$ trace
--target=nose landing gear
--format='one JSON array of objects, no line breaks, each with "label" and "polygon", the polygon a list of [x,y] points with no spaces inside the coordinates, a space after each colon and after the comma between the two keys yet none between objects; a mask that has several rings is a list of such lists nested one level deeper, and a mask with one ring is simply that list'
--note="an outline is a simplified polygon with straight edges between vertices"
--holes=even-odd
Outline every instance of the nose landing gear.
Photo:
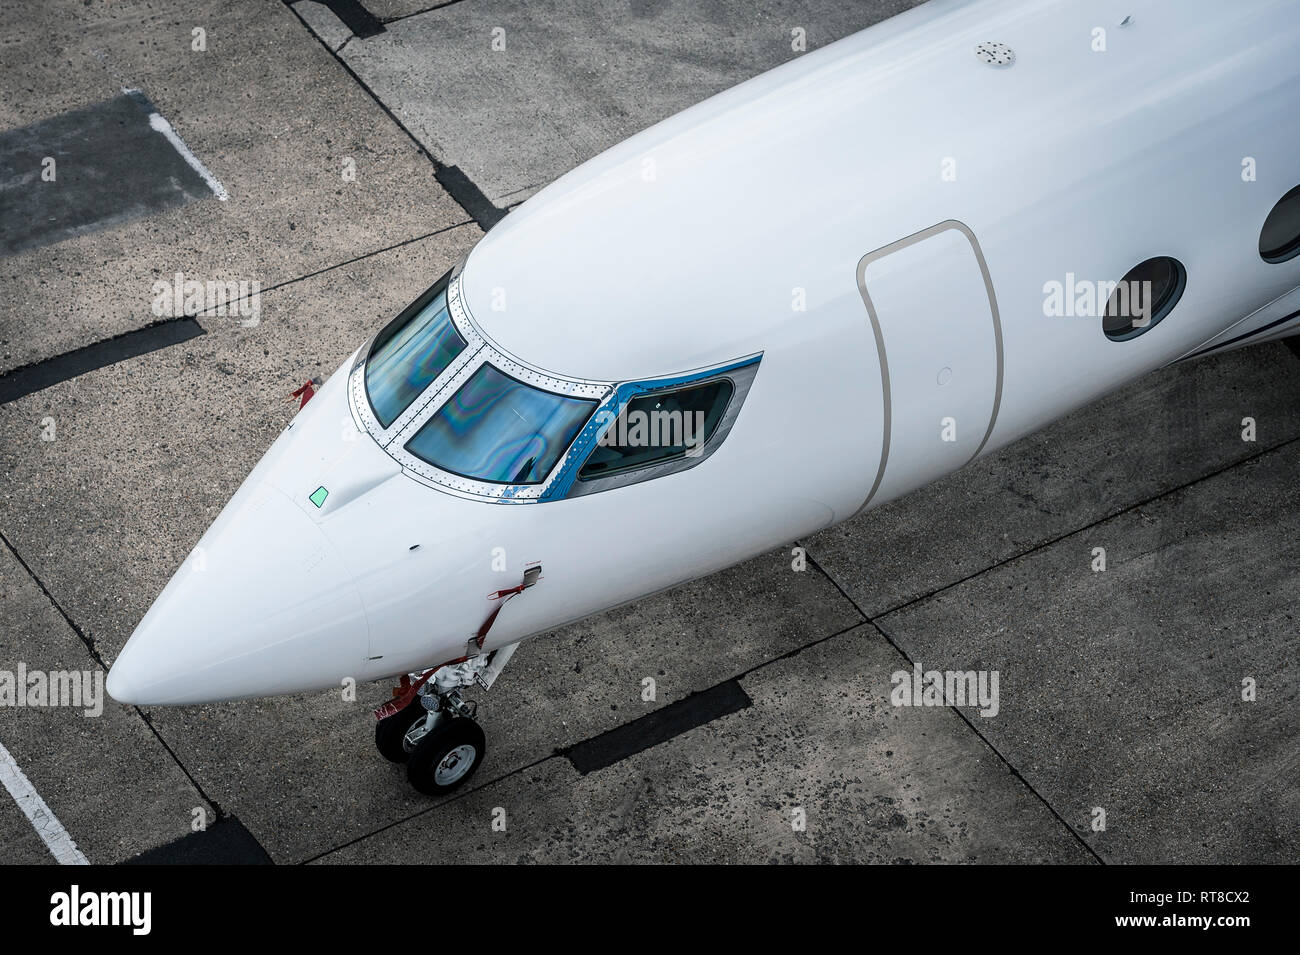
[{"label": "nose landing gear", "polygon": [[485,735],[477,720],[477,702],[462,700],[461,688],[476,684],[489,689],[518,645],[510,645],[422,676],[412,699],[404,706],[378,720],[375,731],[376,748],[390,762],[406,763],[408,780],[415,789],[429,796],[444,795],[465,784],[481,764],[485,751]]},{"label": "nose landing gear", "polygon": [[382,755],[394,762],[406,762],[409,782],[420,792],[433,796],[444,795],[467,782],[482,761],[485,750],[485,735],[476,721],[477,703],[461,699],[459,689],[476,684],[489,690],[518,646],[515,642],[483,654],[482,649],[495,620],[506,602],[535,585],[541,578],[541,563],[525,564],[521,584],[489,594],[487,600],[496,602],[475,635],[467,641],[465,657],[404,678],[394,692],[394,699],[377,710],[376,745]]}]

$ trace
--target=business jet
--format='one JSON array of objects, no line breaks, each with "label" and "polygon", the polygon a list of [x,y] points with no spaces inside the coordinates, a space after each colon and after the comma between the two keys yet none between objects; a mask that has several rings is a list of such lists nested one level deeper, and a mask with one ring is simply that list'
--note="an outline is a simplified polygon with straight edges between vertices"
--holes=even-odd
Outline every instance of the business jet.
[{"label": "business jet", "polygon": [[1288,0],[933,1],[772,70],[649,128],[571,171],[506,216],[454,267],[344,362],[274,442],[149,610],[112,667],[107,687],[116,700],[143,705],[190,704],[292,693],[400,676],[394,697],[377,711],[376,743],[422,793],[441,794],[467,782],[486,750],[468,686],[490,687],[521,640],[796,541],[938,479],[1165,365],[1300,332],[1300,21]]}]

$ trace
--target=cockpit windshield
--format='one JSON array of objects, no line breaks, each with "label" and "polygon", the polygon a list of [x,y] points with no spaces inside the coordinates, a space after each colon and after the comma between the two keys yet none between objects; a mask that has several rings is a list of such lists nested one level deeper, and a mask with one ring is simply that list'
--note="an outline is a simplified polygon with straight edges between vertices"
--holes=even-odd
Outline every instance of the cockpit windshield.
[{"label": "cockpit windshield", "polygon": [[485,362],[461,388],[437,411],[406,445],[408,451],[437,468],[478,481],[513,485],[542,483],[591,415],[598,402],[541,390],[508,376],[490,364]]},{"label": "cockpit windshield", "polygon": [[366,391],[376,418],[384,429],[388,428],[429,384],[443,372],[466,346],[451,320],[448,312],[445,286],[423,308],[419,308],[411,318],[393,331],[385,330],[375,344],[367,361],[365,373]]}]

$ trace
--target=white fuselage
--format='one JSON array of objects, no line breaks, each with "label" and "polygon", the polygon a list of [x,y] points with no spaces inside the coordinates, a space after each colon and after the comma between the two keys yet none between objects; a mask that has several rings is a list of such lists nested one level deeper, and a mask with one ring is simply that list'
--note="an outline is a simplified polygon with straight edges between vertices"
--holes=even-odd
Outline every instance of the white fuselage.
[{"label": "white fuselage", "polygon": [[[741,561],[911,491],[1165,364],[1259,328],[1267,338],[1293,331],[1296,322],[1273,323],[1300,308],[1300,257],[1272,265],[1259,255],[1260,227],[1278,199],[1300,182],[1300,18],[1285,0],[932,2],[760,76],[652,127],[567,174],[511,213],[476,246],[452,281],[459,319],[482,346],[477,358],[608,396],[622,383],[670,378],[762,356],[728,434],[697,467],[580,496],[559,495],[561,462],[537,498],[497,498],[413,466],[397,450],[410,433],[379,433],[364,404],[364,347],[338,371],[282,434],[141,623],[109,678],[114,697],[136,703],[183,703],[307,690],[412,671],[460,657],[494,606],[488,594],[518,584],[525,564],[541,562],[542,580],[506,604],[483,646],[489,650]],[[1050,291],[1112,282],[1151,256],[1172,256],[1186,268],[1186,287],[1170,315],[1131,341],[1103,335],[1099,303],[1070,296],[1067,315],[1051,315]],[[989,40],[1012,48],[1011,66],[986,64],[974,49]],[[440,378],[417,404],[428,414],[451,390]],[[330,490],[322,507],[308,499],[319,486]]]}]

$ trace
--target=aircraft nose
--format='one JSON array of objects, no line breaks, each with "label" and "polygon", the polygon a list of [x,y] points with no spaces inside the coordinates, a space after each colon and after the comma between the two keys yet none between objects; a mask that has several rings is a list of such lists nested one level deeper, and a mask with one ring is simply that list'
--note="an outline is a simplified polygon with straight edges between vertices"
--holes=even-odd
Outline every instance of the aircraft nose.
[{"label": "aircraft nose", "polygon": [[117,701],[141,705],[187,704],[298,692],[339,685],[342,678],[361,675],[369,645],[367,622],[358,592],[340,555],[308,514],[279,490],[255,479],[240,489],[165,588],[132,635],[110,671],[106,689]]}]

